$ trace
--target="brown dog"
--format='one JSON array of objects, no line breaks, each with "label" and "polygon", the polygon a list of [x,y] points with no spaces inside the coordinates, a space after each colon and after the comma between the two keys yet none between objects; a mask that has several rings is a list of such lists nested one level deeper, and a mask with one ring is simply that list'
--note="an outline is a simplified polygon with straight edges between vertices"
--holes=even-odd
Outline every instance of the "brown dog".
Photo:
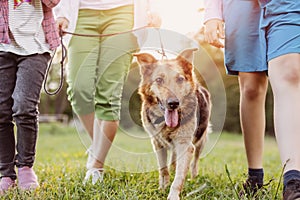
[{"label": "brown dog", "polygon": [[168,198],[170,200],[175,200],[180,199],[179,196],[181,191],[194,153],[194,159],[191,165],[191,176],[194,177],[198,174],[198,163],[199,157],[207,137],[211,107],[210,96],[207,90],[199,84],[194,74],[194,69],[192,64],[193,56],[193,51],[198,49],[186,49],[174,59],[160,61],[156,59],[151,55],[147,53],[143,53],[135,54],[140,66],[140,72],[142,77],[139,88],[139,93],[142,99],[142,107],[141,112],[143,127],[148,132],[151,137],[153,147],[156,153],[159,167],[159,184],[161,189],[164,189],[168,184],[170,180],[167,164],[167,150],[172,150],[172,154],[171,161],[176,170],[174,180],[171,186]]}]

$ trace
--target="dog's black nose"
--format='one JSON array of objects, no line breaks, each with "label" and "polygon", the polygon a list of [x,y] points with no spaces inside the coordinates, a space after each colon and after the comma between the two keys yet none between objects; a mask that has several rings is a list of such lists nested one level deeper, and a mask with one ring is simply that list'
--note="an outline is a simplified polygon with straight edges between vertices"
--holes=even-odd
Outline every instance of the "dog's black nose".
[{"label": "dog's black nose", "polygon": [[179,104],[179,100],[176,98],[170,98],[167,100],[167,104],[169,109],[173,109],[173,110],[177,108],[178,108]]}]

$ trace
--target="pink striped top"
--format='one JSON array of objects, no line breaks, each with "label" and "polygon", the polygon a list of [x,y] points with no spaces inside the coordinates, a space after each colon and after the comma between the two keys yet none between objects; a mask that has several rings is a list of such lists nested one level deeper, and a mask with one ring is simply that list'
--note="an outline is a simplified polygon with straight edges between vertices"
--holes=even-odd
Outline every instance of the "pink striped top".
[{"label": "pink striped top", "polygon": [[[54,17],[52,12],[52,8],[56,6],[60,1],[61,0],[42,0],[42,4],[43,8],[44,18],[42,22],[42,26],[44,31],[46,41],[49,45],[51,50],[52,50],[59,46],[59,37],[57,29],[55,23]],[[3,43],[8,44],[11,42],[9,37],[8,16],[8,0],[0,0],[0,43]]]}]

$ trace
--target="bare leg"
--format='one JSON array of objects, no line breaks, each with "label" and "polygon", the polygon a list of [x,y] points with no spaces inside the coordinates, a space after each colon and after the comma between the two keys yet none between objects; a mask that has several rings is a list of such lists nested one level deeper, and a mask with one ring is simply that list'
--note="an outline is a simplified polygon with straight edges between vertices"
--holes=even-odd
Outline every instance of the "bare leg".
[{"label": "bare leg", "polygon": [[95,116],[94,118],[95,113],[89,113],[91,114],[84,115],[80,115],[79,118],[81,122],[84,126],[84,127],[88,133],[92,140],[93,138],[93,132],[94,120]]},{"label": "bare leg", "polygon": [[95,160],[93,164],[92,163],[93,168],[103,168],[104,166],[105,159],[107,155],[112,143],[114,139],[118,128],[119,122],[120,121],[112,121],[96,120],[94,126],[94,135],[93,139],[92,150]]},{"label": "bare leg", "polygon": [[240,97],[240,119],[242,131],[243,133],[248,165],[249,168],[258,169],[263,167],[263,149],[264,145],[265,123],[265,101],[268,83],[267,75],[263,72],[254,72],[252,73],[239,73]]},{"label": "bare leg", "polygon": [[300,54],[296,53],[288,54],[278,57],[274,59],[269,62],[269,70],[270,82],[273,90],[274,96],[274,118],[276,137],[280,153],[281,159],[283,165],[289,158],[289,161],[286,166],[285,171],[294,170],[300,170],[300,154],[299,156],[300,148],[299,142],[300,140],[299,122],[300,116]]}]

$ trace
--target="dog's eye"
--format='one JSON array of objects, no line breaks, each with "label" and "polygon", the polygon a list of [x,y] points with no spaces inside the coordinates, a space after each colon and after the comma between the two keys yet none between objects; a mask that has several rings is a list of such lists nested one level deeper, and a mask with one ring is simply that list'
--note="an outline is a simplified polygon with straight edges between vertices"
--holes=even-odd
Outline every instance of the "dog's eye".
[{"label": "dog's eye", "polygon": [[163,84],[164,81],[163,78],[159,77],[157,78],[155,79],[157,80],[155,80],[157,84],[161,85],[159,84]]},{"label": "dog's eye", "polygon": [[181,83],[186,79],[182,76],[179,76],[180,77],[177,77],[176,81],[177,83]]}]

